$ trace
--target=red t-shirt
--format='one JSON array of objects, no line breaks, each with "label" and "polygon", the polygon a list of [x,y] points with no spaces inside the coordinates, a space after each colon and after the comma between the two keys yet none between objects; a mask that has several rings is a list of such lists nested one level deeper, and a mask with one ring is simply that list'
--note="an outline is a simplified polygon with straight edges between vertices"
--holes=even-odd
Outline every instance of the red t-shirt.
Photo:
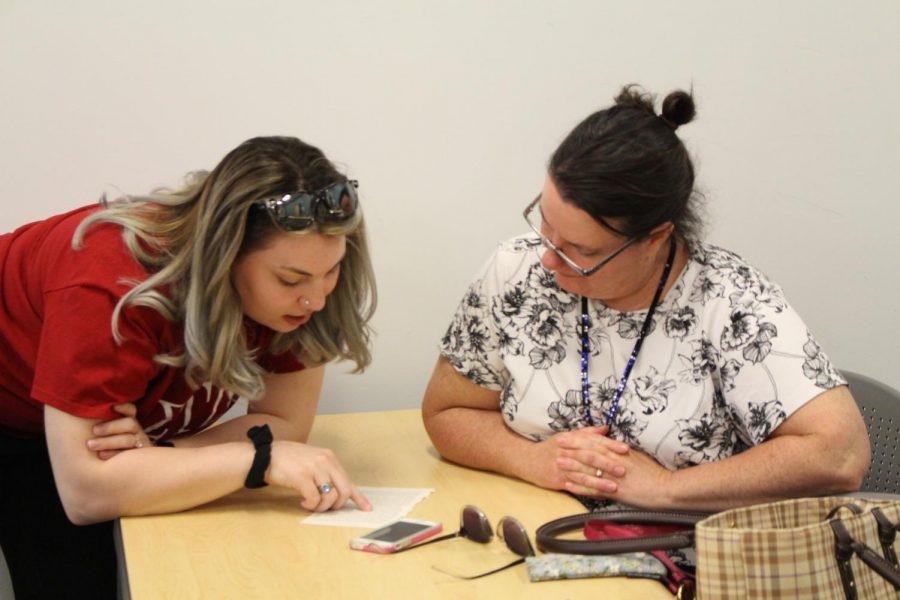
[{"label": "red t-shirt", "polygon": [[[130,306],[121,313],[119,324],[124,343],[117,345],[112,336],[111,318],[114,307],[131,285],[122,280],[145,280],[147,273],[126,248],[119,225],[105,223],[89,228],[80,251],[70,245],[76,227],[99,207],[90,206],[27,225],[0,237],[0,428],[12,434],[31,436],[43,433],[43,407],[44,403],[75,416],[107,420],[120,417],[111,407],[119,403],[136,402],[138,419],[151,439],[165,439],[204,429],[216,421],[237,399],[236,395],[206,384],[193,391],[186,383],[183,370],[160,365],[153,358],[160,354],[180,354],[183,347],[182,326],[168,321],[152,308]],[[256,361],[268,372],[281,373],[302,370],[303,366],[291,353],[274,356],[264,351],[275,332],[248,320],[244,321],[249,347],[261,348]]]}]

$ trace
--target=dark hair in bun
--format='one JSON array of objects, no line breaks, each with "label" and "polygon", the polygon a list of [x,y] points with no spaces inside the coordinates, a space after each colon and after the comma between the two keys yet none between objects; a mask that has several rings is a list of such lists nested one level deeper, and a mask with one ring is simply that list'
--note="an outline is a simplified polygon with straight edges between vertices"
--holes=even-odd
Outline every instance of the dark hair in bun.
[{"label": "dark hair in bun", "polygon": [[678,90],[667,95],[662,104],[661,117],[663,119],[672,126],[673,130],[692,121],[696,114],[695,105],[691,94],[682,90]]},{"label": "dark hair in bun", "polygon": [[[572,130],[551,157],[548,171],[563,198],[589,213],[596,221],[622,235],[643,236],[662,223],[672,222],[679,237],[688,242],[698,239],[702,223],[698,215],[697,198],[694,189],[694,171],[690,156],[674,130],[695,118],[696,110],[692,94],[679,89],[667,95],[663,101],[661,114],[655,113],[655,97],[633,83],[623,87],[611,107],[593,113]],[[623,224],[615,229],[608,222],[609,218],[620,219]]]}]

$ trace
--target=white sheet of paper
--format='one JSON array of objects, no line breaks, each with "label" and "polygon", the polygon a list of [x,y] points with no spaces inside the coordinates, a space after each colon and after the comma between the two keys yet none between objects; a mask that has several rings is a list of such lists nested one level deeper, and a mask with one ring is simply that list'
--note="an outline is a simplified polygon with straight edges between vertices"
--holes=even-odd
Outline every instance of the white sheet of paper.
[{"label": "white sheet of paper", "polygon": [[359,487],[360,492],[367,497],[373,506],[373,510],[369,512],[360,510],[351,500],[342,509],[320,513],[315,513],[302,520],[301,524],[353,527],[377,528],[404,517],[416,504],[424,499],[433,492],[434,488],[399,488],[377,487]]}]

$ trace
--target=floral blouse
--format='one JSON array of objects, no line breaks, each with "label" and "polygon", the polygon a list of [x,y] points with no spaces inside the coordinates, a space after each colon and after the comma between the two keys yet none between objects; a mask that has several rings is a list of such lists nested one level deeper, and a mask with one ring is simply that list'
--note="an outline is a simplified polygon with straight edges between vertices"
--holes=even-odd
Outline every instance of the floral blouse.
[{"label": "floral blouse", "polygon": [[[821,392],[845,383],[796,312],[787,304],[781,288],[734,253],[706,243],[694,243],[685,268],[658,307],[622,397],[611,436],[644,450],[671,470],[728,457],[765,440],[786,418]],[[509,428],[537,442],[559,432],[587,426],[581,399],[580,338],[576,330],[581,314],[581,298],[558,288],[553,274],[540,265],[541,244],[536,235],[526,235],[501,244],[466,293],[441,343],[441,352],[460,373],[478,385],[500,392],[499,407]],[[620,312],[590,299],[589,409],[595,424],[602,424],[647,312]]]}]

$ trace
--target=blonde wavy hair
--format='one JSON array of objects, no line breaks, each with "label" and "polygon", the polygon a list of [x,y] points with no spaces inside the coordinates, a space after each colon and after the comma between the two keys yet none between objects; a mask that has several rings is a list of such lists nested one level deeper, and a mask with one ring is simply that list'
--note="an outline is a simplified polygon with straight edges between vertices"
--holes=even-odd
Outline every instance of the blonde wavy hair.
[{"label": "blonde wavy hair", "polygon": [[[177,355],[161,354],[156,357],[158,363],[185,369],[186,380],[194,387],[206,382],[253,400],[264,394],[263,373],[245,336],[241,300],[231,281],[231,266],[245,253],[264,247],[272,235],[280,231],[257,202],[302,190],[317,190],[345,179],[319,149],[292,137],[259,137],[248,140],[227,154],[211,172],[191,172],[180,190],[159,189],[146,196],[129,196],[110,202],[100,199],[104,207],[84,220],[73,235],[73,248],[80,248],[88,228],[100,223],[113,223],[122,227],[124,242],[134,257],[149,273],[145,280],[127,282],[133,286],[118,302],[111,317],[114,340],[122,342],[118,324],[123,310],[132,305],[155,309],[168,320],[184,324],[184,353]],[[355,219],[338,225],[317,225],[291,235],[304,235],[314,231],[329,235],[346,235],[347,248],[337,285],[322,309],[297,331],[276,334],[268,349],[273,353],[291,352],[309,367],[340,359],[354,360],[358,373],[371,363],[369,322],[375,310],[377,295],[361,209]]]}]

